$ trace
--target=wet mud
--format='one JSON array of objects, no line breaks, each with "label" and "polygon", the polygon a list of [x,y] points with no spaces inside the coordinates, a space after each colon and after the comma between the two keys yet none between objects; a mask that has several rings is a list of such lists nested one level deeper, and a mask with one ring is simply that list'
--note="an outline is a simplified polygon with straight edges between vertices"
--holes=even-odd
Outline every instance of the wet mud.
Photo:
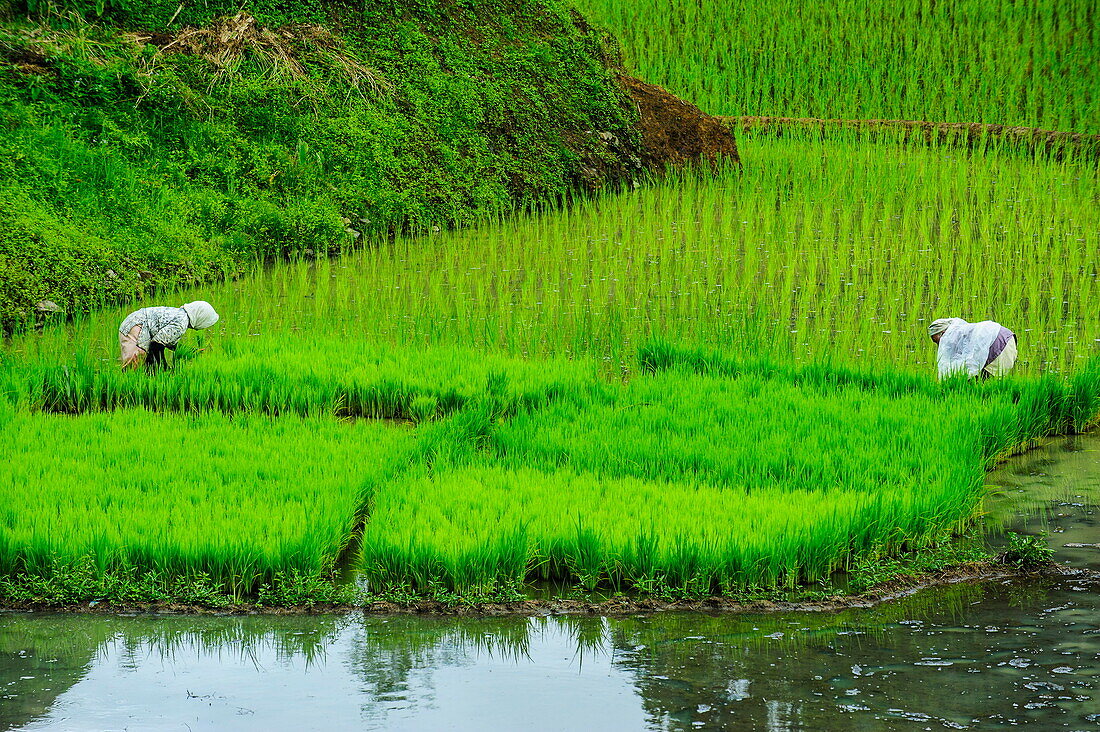
[{"label": "wet mud", "polygon": [[1100,157],[1100,134],[1087,134],[999,124],[965,123],[940,123],[915,120],[845,119],[828,119],[761,116],[722,117],[728,126],[741,132],[762,132],[778,136],[789,131],[813,131],[825,136],[829,131],[846,130],[862,135],[892,135],[902,142],[921,142],[925,144],[952,145],[961,147],[983,149],[997,142],[1007,142],[1021,146],[1033,153],[1040,152],[1060,159],[1068,154],[1084,155],[1091,158]]},{"label": "wet mud", "polygon": [[310,615],[351,613],[487,617],[508,616],[589,615],[616,616],[667,612],[743,613],[831,612],[859,608],[863,609],[905,598],[922,590],[949,585],[1001,581],[1043,580],[1072,581],[1078,584],[1094,585],[1100,591],[1100,571],[1065,566],[1055,562],[1019,567],[995,559],[988,562],[969,563],[915,576],[887,581],[858,594],[840,594],[822,599],[795,601],[759,599],[741,600],[734,597],[714,597],[693,599],[617,596],[599,600],[571,598],[532,599],[510,602],[451,603],[427,599],[409,603],[375,601],[360,605],[320,603],[274,607],[243,603],[220,608],[167,601],[138,603],[99,601],[64,605],[25,603],[5,604],[0,612],[53,612],[134,615],[140,614],[233,616],[238,615]]}]

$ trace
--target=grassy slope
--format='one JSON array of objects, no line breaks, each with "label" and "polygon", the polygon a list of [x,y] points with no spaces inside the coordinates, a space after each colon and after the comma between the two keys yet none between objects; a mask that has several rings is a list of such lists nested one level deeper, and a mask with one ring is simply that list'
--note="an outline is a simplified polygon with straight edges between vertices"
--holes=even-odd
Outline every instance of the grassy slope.
[{"label": "grassy slope", "polygon": [[617,166],[635,149],[635,110],[615,85],[607,63],[607,40],[574,18],[558,0],[450,2],[253,2],[246,5],[260,29],[281,28],[275,47],[255,30],[238,33],[241,48],[218,65],[207,58],[225,49],[192,44],[193,54],[160,51],[149,32],[187,33],[239,8],[237,2],[188,3],[167,29],[178,2],[108,3],[101,18],[90,3],[72,0],[83,17],[33,2],[32,22],[18,12],[0,23],[0,320],[9,326],[43,298],[72,311],[128,297],[151,286],[181,286],[235,273],[248,260],[333,250],[353,243],[354,233],[457,224],[562,198],[593,171]]}]

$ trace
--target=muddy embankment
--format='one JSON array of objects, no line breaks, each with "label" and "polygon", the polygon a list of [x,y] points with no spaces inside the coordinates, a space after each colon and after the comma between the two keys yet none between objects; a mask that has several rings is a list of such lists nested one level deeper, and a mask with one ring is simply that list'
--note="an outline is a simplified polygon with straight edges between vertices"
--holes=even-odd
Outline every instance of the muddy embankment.
[{"label": "muddy embankment", "polygon": [[166,601],[158,602],[115,603],[108,601],[62,605],[47,605],[32,603],[6,604],[0,612],[35,612],[40,611],[73,613],[193,615],[283,615],[363,612],[373,614],[415,614],[449,616],[509,616],[596,615],[613,616],[662,612],[749,613],[795,612],[835,612],[850,609],[871,607],[903,598],[925,589],[963,583],[1010,581],[1048,581],[1093,586],[1100,592],[1100,572],[1050,562],[1021,567],[994,559],[987,562],[973,562],[919,575],[900,578],[879,584],[862,593],[808,600],[756,599],[745,601],[727,597],[688,599],[618,596],[600,600],[560,598],[504,602],[452,603],[430,600],[402,603],[379,600],[359,605],[316,604],[270,607],[246,603],[217,608]]},{"label": "muddy embankment", "polygon": [[1034,153],[1044,154],[1059,159],[1072,155],[1100,159],[1100,134],[1088,134],[1046,130],[1036,128],[995,124],[963,123],[942,123],[923,121],[870,119],[864,120],[801,118],[766,116],[735,116],[721,118],[724,124],[735,132],[748,133],[761,132],[779,137],[794,132],[815,132],[823,137],[838,131],[850,131],[861,137],[979,149],[985,149],[1003,144],[1020,147]]}]

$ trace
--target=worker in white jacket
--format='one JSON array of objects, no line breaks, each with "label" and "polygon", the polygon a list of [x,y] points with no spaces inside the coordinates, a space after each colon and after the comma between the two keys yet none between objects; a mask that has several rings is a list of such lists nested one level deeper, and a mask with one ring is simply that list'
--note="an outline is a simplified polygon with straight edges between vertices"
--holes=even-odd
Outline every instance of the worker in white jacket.
[{"label": "worker in white jacket", "polygon": [[195,301],[179,307],[146,307],[131,313],[121,324],[119,330],[120,359],[123,369],[135,368],[143,362],[151,369],[168,366],[164,350],[174,350],[188,328],[203,329],[214,325],[220,317],[210,304],[204,301]]},{"label": "worker in white jacket", "polygon": [[957,372],[964,372],[975,378],[986,378],[1005,375],[1015,364],[1017,357],[1017,346],[1015,333],[993,321],[970,323],[960,318],[936,319],[929,327],[929,336],[938,346],[938,371],[940,380]]}]

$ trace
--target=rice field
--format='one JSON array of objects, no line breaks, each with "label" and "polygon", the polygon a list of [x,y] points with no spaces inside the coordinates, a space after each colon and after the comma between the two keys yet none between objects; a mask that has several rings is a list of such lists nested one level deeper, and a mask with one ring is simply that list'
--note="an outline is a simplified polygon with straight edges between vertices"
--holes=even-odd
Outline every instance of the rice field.
[{"label": "rice field", "polygon": [[1010,0],[898,0],[866,1],[788,0],[768,3],[727,0],[670,3],[659,0],[577,0],[578,8],[621,40],[627,64],[643,79],[662,85],[712,114],[859,119],[898,119],[1000,124],[1089,133],[1100,132],[1100,65],[1096,62],[1100,41],[1100,9],[1093,0],[1045,0],[1023,3]]},{"label": "rice field", "polygon": [[[375,242],[367,249],[332,260],[304,261],[203,293],[224,315],[216,345],[235,357],[257,352],[269,366],[282,338],[288,352],[338,340],[350,355],[360,342],[404,348],[441,345],[528,358],[596,359],[609,374],[633,370],[638,347],[653,336],[807,363],[823,360],[868,368],[887,365],[919,374],[932,369],[935,353],[924,328],[936,317],[998,320],[1019,334],[1021,373],[1071,372],[1100,351],[1094,313],[1100,312],[1100,210],[1095,161],[1027,159],[1007,150],[977,156],[951,149],[905,148],[848,141],[757,140],[742,146],[744,167],[712,177],[683,176],[624,194],[599,197],[561,212],[495,221],[469,230]],[[85,349],[95,359],[114,358],[116,309],[83,328],[16,345],[16,349]]]},{"label": "rice field", "polygon": [[352,425],[287,416],[275,421],[261,416],[206,414],[174,417],[141,410],[124,410],[112,413],[77,416],[10,414],[3,426],[6,453],[0,467],[0,576],[26,575],[40,577],[63,575],[88,562],[99,575],[137,572],[175,578],[204,578],[236,596],[247,596],[282,575],[332,575],[378,484],[402,469],[411,452],[412,431],[373,421]]},{"label": "rice field", "polygon": [[[841,132],[828,138],[739,139],[743,165],[709,174],[679,173],[648,185],[464,229],[376,239],[340,257],[261,267],[244,279],[190,293],[165,293],[145,305],[209,299],[223,316],[215,330],[188,333],[168,373],[119,373],[116,327],[128,310],[107,307],[89,318],[24,334],[0,348],[0,494],[0,579],[63,576],[70,568],[91,566],[100,576],[131,572],[209,578],[235,597],[249,597],[290,573],[335,583],[339,566],[358,567],[369,591],[481,593],[546,578],[592,587],[705,594],[823,581],[855,560],[949,541],[982,513],[984,473],[996,459],[1043,435],[1089,429],[1100,416],[1100,184],[1095,160],[1033,156],[1006,144],[979,152],[932,145],[876,145]],[[635,68],[716,112],[982,121],[1095,131],[1095,9],[1084,4],[924,3],[880,6],[897,21],[895,36],[854,41],[869,21],[859,6],[800,5],[797,12],[722,2],[707,19],[696,6],[585,2],[591,11],[620,32]],[[996,382],[936,381],[928,322],[945,316],[997,320],[1018,333],[1021,356],[1013,376]],[[768,39],[715,52],[723,24],[735,23],[745,38]],[[643,29],[669,28],[677,53]],[[966,49],[991,49],[982,65],[964,61]]]}]

